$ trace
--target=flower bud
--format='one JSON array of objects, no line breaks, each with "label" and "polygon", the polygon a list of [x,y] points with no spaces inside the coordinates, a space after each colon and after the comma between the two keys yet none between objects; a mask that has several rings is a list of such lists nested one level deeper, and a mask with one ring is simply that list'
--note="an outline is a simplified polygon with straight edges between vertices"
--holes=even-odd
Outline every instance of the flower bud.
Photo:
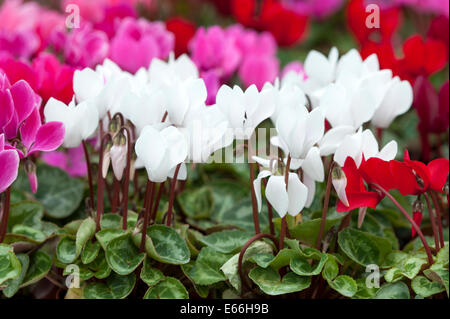
[{"label": "flower bud", "polygon": [[24,168],[28,178],[30,185],[32,193],[36,193],[37,192],[38,184],[36,173],[36,166],[31,160],[27,158],[24,164]]},{"label": "flower bud", "polygon": [[120,181],[123,177],[123,173],[127,163],[127,141],[125,135],[119,132],[114,138],[114,142],[112,147],[110,151],[111,161],[113,169],[116,179]]},{"label": "flower bud", "polygon": [[[424,204],[420,200],[416,200],[413,204],[412,206],[413,210],[413,219],[416,224],[420,227],[423,217]],[[414,227],[412,227],[412,230],[411,237],[413,237],[416,235],[416,231]]]},{"label": "flower bud", "polygon": [[344,172],[341,167],[337,166],[333,168],[331,176],[332,178],[332,183],[340,200],[344,205],[348,207],[350,206],[347,197],[346,193],[347,179]]},{"label": "flower bud", "polygon": [[108,171],[111,159],[110,151],[111,151],[112,146],[113,146],[111,141],[109,139],[105,146],[103,151],[102,170],[102,177],[105,178],[106,178]]},{"label": "flower bud", "polygon": [[115,117],[110,120],[108,127],[109,132],[113,134],[113,135],[117,133],[119,130],[120,129],[118,120]]}]

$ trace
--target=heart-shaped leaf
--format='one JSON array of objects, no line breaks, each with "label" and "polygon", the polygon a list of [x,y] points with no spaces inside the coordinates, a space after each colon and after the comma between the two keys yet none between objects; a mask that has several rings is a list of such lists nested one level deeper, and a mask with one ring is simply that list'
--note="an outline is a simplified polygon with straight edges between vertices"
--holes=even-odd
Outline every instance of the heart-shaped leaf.
[{"label": "heart-shaped leaf", "polygon": [[100,243],[97,241],[94,242],[90,240],[86,244],[81,254],[81,259],[83,263],[84,264],[88,264],[94,261],[97,257],[101,248]]},{"label": "heart-shaped leaf", "polygon": [[3,284],[6,286],[2,291],[4,295],[8,298],[10,298],[14,296],[17,292],[24,279],[28,269],[29,265],[29,259],[28,255],[24,254],[18,254],[17,257],[21,264],[21,270],[20,274],[17,278],[8,280]]},{"label": "heart-shaped leaf", "polygon": [[411,286],[415,293],[425,298],[429,297],[431,296],[442,292],[445,291],[445,286],[438,282],[433,282],[427,279],[426,277],[422,276],[417,276],[412,280],[411,285]]},{"label": "heart-shaped leaf", "polygon": [[224,254],[220,253],[209,247],[206,247],[201,250],[193,267],[189,273],[190,278],[198,285],[209,285],[217,283],[223,281],[227,279],[223,273],[220,269],[230,258],[232,256],[229,254]]},{"label": "heart-shaped leaf", "polygon": [[361,265],[366,266],[370,264],[374,264],[381,265],[386,255],[390,253],[392,249],[392,246],[389,240],[381,237],[350,228],[346,228],[338,234],[338,240],[339,246],[350,259]]},{"label": "heart-shaped leaf", "polygon": [[19,260],[14,253],[12,247],[8,245],[4,244],[0,244],[0,285],[1,285],[8,280],[17,278],[21,272],[21,264]]},{"label": "heart-shaped leaf", "polygon": [[270,267],[266,268],[262,268],[258,266],[250,270],[249,276],[253,281],[265,293],[272,296],[276,295],[280,295],[289,293],[298,292],[308,288],[311,283],[311,277],[299,276],[292,272],[287,273],[282,279],[276,270]]},{"label": "heart-shaped leaf", "polygon": [[191,190],[187,190],[177,196],[177,200],[181,207],[184,213],[189,217],[195,219],[200,219],[209,218],[210,214],[211,214],[214,203],[213,195],[212,191],[210,187],[202,187],[202,188]]},{"label": "heart-shaped leaf", "polygon": [[151,286],[155,285],[159,282],[164,279],[164,276],[162,272],[158,269],[151,266],[151,262],[150,258],[146,257],[144,261],[144,265],[141,271],[140,277],[147,285]]},{"label": "heart-shaped leaf", "polygon": [[[71,215],[79,206],[83,197],[84,183],[80,180],[75,178],[71,178],[66,172],[58,168],[43,164],[39,164],[36,169],[39,186],[37,192],[34,196],[44,206],[46,215],[53,218],[62,219]],[[30,192],[30,188],[26,173],[20,172],[19,177],[14,184],[14,187],[26,192]]]},{"label": "heart-shaped leaf", "polygon": [[104,251],[105,249],[106,251],[107,246],[112,239],[122,236],[127,233],[126,232],[126,231],[119,229],[106,229],[105,230],[101,230],[101,231],[96,233],[95,236],[98,241],[101,245]]},{"label": "heart-shaped leaf", "polygon": [[216,232],[206,236],[199,238],[199,241],[205,245],[212,248],[217,251],[223,253],[234,253],[238,252],[253,235],[248,232],[237,230],[224,230],[226,231]]},{"label": "heart-shaped leaf", "polygon": [[74,262],[77,256],[76,255],[76,241],[73,239],[69,237],[63,237],[59,242],[57,246],[56,252],[58,260],[62,262],[62,263],[69,264]]},{"label": "heart-shaped leaf", "polygon": [[337,262],[335,258],[331,256],[329,256],[323,268],[322,275],[325,280],[329,281],[334,279],[339,273],[339,267]]},{"label": "heart-shaped leaf", "polygon": [[117,274],[122,275],[127,275],[133,272],[141,263],[145,257],[145,253],[140,253],[138,248],[134,244],[130,234],[125,234],[125,235],[115,238],[108,243],[106,251],[106,259],[109,265]]},{"label": "heart-shaped leaf", "polygon": [[164,279],[154,286],[150,287],[146,293],[143,299],[188,299],[189,297],[188,293],[185,287],[181,283],[180,281],[172,277],[165,277]]},{"label": "heart-shaped leaf", "polygon": [[30,257],[30,261],[28,270],[24,279],[20,287],[22,288],[29,285],[33,284],[39,281],[47,275],[51,268],[52,264],[52,260],[50,256],[46,253],[42,251],[37,251]]},{"label": "heart-shaped leaf", "polygon": [[109,277],[107,278],[106,282],[97,282],[88,284],[83,290],[83,294],[84,298],[89,299],[124,299],[132,292],[136,282],[136,276],[132,273],[126,276],[122,276],[114,273]]},{"label": "heart-shaped leaf", "polygon": [[[175,229],[162,225],[153,225],[148,228],[145,246],[147,254],[157,261],[164,263],[179,265],[188,263],[190,259],[190,252],[186,243]],[[142,237],[140,233],[133,236],[133,240],[136,246],[139,247]]]},{"label": "heart-shaped leaf", "polygon": [[396,282],[394,283],[386,283],[379,289],[374,297],[374,299],[410,299],[410,293],[407,285],[403,282]]},{"label": "heart-shaped leaf", "polygon": [[94,220],[90,217],[83,221],[77,231],[76,238],[76,254],[75,259],[78,258],[87,242],[94,236],[96,229],[96,224]]},{"label": "heart-shaped leaf", "polygon": [[300,256],[293,257],[290,261],[290,267],[292,271],[298,275],[303,276],[312,276],[320,274],[328,258],[326,254],[322,254],[320,261],[312,265],[310,261],[304,257]]},{"label": "heart-shaped leaf", "polygon": [[351,297],[355,295],[357,293],[358,289],[357,284],[354,279],[348,276],[344,275],[339,275],[341,276],[338,276],[333,280],[328,281],[328,283],[332,289],[336,290],[338,292],[342,295],[346,297]]}]

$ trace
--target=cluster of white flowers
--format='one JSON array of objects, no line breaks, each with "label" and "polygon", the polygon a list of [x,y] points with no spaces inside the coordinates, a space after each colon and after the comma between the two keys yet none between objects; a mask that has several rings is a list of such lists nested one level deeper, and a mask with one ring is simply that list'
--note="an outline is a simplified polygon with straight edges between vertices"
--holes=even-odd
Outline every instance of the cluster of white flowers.
[{"label": "cluster of white flowers", "polygon": [[[260,92],[254,85],[244,90],[237,86],[231,88],[223,84],[217,95],[216,105],[206,106],[207,90],[195,64],[185,55],[175,59],[172,54],[168,62],[154,59],[148,69],[141,69],[134,75],[123,71],[108,59],[94,70],[88,68],[74,73],[74,100],[67,106],[52,98],[45,107],[45,115],[48,121],[62,121],[66,126],[65,147],[76,147],[84,140],[94,136],[101,122],[105,131],[111,118],[118,112],[133,124],[137,160],[136,167],[145,167],[151,182],[162,182],[174,176],[175,169],[179,168],[178,179],[185,179],[187,175],[185,161],[206,162],[215,151],[228,146],[235,140],[249,140],[260,123],[270,117],[279,135],[271,138],[271,143],[284,152],[284,164],[289,160],[291,171],[288,175],[288,190],[285,184],[285,173],[278,170],[278,164],[263,158],[253,157],[263,168],[254,183],[258,207],[261,208],[261,180],[270,176],[265,191],[268,200],[280,216],[298,214],[306,206],[310,206],[314,198],[316,182],[324,182],[324,169],[322,157],[334,154],[334,160],[342,166],[349,155],[360,165],[362,158],[379,157],[389,161],[397,155],[397,144],[393,141],[380,151],[376,140],[371,130],[363,130],[363,124],[370,122],[378,128],[387,128],[395,117],[407,111],[412,103],[412,90],[410,84],[393,77],[391,70],[380,70],[377,57],[373,55],[363,61],[357,50],[352,50],[339,59],[337,49],[333,48],[328,58],[315,51],[310,52],[305,62],[306,80],[294,73],[289,73],[281,80],[273,84],[267,83]],[[325,119],[331,125],[331,129],[325,133]],[[302,175],[296,172],[301,169]]]}]

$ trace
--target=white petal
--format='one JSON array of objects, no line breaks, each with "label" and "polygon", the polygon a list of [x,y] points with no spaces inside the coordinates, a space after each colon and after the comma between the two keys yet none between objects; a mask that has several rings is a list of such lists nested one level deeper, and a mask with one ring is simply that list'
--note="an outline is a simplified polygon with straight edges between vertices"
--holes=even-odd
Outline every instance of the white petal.
[{"label": "white petal", "polygon": [[323,182],[324,180],[324,168],[322,160],[319,149],[316,147],[312,147],[314,148],[311,148],[306,157],[302,165],[303,171],[310,177],[314,180],[319,182]]},{"label": "white petal", "polygon": [[288,211],[289,215],[294,216],[298,215],[302,211],[305,206],[306,200],[307,202],[308,191],[307,187],[301,182],[299,176],[294,173],[289,173],[288,194],[289,202]]},{"label": "white petal", "polygon": [[321,53],[312,49],[308,55],[305,61],[305,71],[309,78],[317,80],[321,82],[321,84],[326,84],[332,81],[333,77],[333,70],[331,65],[326,57]]},{"label": "white petal", "polygon": [[265,194],[267,199],[269,202],[279,215],[280,217],[284,217],[288,211],[289,205],[289,201],[288,194],[286,190],[286,185],[284,181],[284,176],[271,176],[268,181]]},{"label": "white petal", "polygon": [[368,159],[377,155],[379,150],[379,148],[378,143],[374,135],[371,130],[368,129],[363,132],[362,137],[362,151],[365,157],[365,159]]},{"label": "white petal", "polygon": [[257,201],[258,208],[258,212],[262,211],[261,210],[262,205],[261,186],[261,180],[271,175],[272,174],[270,171],[264,170],[259,173],[257,177],[253,182],[253,185]]},{"label": "white petal", "polygon": [[359,168],[362,158],[362,135],[359,131],[357,134],[351,135],[346,136],[343,141],[339,146],[336,151],[334,157],[334,161],[338,163],[340,166],[344,166],[347,157],[352,157],[355,161]]},{"label": "white petal", "polygon": [[[146,168],[147,172],[150,177],[159,173],[158,170],[163,160],[165,160],[167,150],[167,146],[166,142],[162,137],[159,131],[151,126],[146,126],[143,130],[140,136],[136,142],[135,149],[138,159],[143,162]],[[155,182],[160,182],[160,180],[152,180]],[[165,175],[167,176],[167,172]],[[161,180],[164,181],[165,179]]]},{"label": "white petal", "polygon": [[315,196],[316,184],[317,183],[306,174],[304,174],[303,179],[303,183],[304,183],[308,190],[308,194],[307,199],[305,205],[305,207],[309,208],[312,204]]},{"label": "white petal", "polygon": [[74,92],[76,96],[78,103],[86,100],[91,99],[99,95],[104,86],[104,81],[101,75],[100,75],[93,70],[89,68],[85,68],[83,71],[76,70],[74,74],[73,83]]},{"label": "white petal", "polygon": [[385,147],[377,154],[379,155],[375,156],[383,160],[388,161],[392,160],[396,157],[398,150],[398,146],[396,141],[392,141],[385,145]]},{"label": "white petal", "polygon": [[339,126],[329,130],[318,144],[319,144],[320,152],[322,156],[327,156],[334,153],[338,147],[342,142],[347,135],[354,134],[355,130],[353,126]]}]

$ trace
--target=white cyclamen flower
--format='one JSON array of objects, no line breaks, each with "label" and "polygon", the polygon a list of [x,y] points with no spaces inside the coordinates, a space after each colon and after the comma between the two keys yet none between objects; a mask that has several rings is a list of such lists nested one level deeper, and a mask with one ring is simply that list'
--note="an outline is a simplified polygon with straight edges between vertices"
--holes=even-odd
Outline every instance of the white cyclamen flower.
[{"label": "white cyclamen flower", "polygon": [[98,125],[99,117],[97,109],[87,101],[81,103],[76,105],[74,100],[71,101],[69,105],[67,105],[51,97],[44,109],[44,114],[47,121],[58,121],[63,123],[65,127],[65,134],[63,146],[67,148],[74,148],[79,146],[83,140],[85,140],[92,136]]},{"label": "white cyclamen flower", "polygon": [[286,190],[285,176],[281,176],[273,175],[271,171],[264,170],[259,173],[258,177],[254,180],[253,185],[255,192],[259,211],[261,211],[262,204],[261,187],[261,179],[269,177],[265,191],[265,195],[268,201],[281,218],[287,214],[294,216],[298,215],[303,209],[307,200],[308,191],[305,185],[300,180],[298,175],[294,173],[289,173],[288,182],[288,190]]},{"label": "white cyclamen flower", "polygon": [[262,122],[268,118],[273,114],[275,107],[275,95],[273,89],[263,89],[260,93],[255,85],[250,86],[245,92],[238,86],[231,88],[224,84],[219,90],[217,94],[216,101],[218,107],[229,121],[230,127],[235,130],[235,135],[236,139],[245,140],[249,139],[252,135],[256,127]]},{"label": "white cyclamen flower", "polygon": [[167,177],[173,175],[176,166],[184,162],[187,156],[187,145],[183,135],[175,126],[170,126],[160,131],[152,126],[146,126],[139,137],[136,142],[135,149],[138,159],[143,162],[147,172],[149,180],[160,183],[165,181]]},{"label": "white cyclamen flower", "polygon": [[385,95],[372,118],[371,123],[377,127],[383,129],[388,128],[395,118],[400,115],[403,114],[409,110],[413,101],[413,89],[408,81],[402,81],[396,76],[390,81],[388,83]]},{"label": "white cyclamen flower", "polygon": [[359,168],[363,158],[368,159],[374,157],[387,161],[393,160],[397,154],[398,148],[396,141],[390,141],[380,152],[377,140],[371,131],[369,130],[362,131],[362,127],[354,134],[346,136],[335,152],[334,157],[334,161],[338,163],[340,166],[344,166],[347,157],[352,157]]}]

